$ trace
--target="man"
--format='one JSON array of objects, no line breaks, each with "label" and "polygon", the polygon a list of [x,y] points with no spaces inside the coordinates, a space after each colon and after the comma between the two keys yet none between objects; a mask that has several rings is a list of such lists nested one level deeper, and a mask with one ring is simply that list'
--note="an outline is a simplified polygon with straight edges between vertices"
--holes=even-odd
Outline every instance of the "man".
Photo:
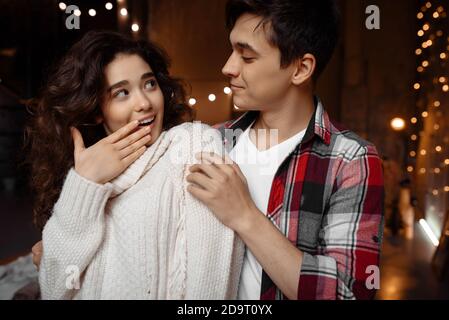
[{"label": "man", "polygon": [[[375,147],[351,132],[331,122],[320,101],[314,94],[316,81],[330,59],[338,38],[338,13],[332,0],[228,0],[226,11],[233,52],[223,69],[223,73],[230,78],[234,104],[248,112],[238,119],[218,126],[223,135],[233,161],[208,154],[199,155],[203,162],[191,167],[187,178],[190,193],[209,207],[219,220],[239,234],[247,248],[241,275],[239,299],[373,299],[376,289],[370,277],[378,268],[383,226],[383,181],[381,163]],[[272,167],[262,169],[261,159]]]}]

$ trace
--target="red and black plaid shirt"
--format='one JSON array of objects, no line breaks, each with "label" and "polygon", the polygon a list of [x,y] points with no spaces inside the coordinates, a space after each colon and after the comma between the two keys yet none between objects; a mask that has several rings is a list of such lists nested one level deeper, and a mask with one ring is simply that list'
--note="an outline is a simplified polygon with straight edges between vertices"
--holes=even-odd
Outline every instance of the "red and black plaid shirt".
[{"label": "red and black plaid shirt", "polygon": [[[382,164],[375,147],[355,134],[331,122],[320,101],[316,98],[316,109],[302,140],[280,166],[273,180],[268,206],[267,216],[291,242],[296,247],[304,253],[298,285],[298,299],[372,299],[376,291],[375,284],[380,279],[372,279],[378,274],[379,258],[383,232],[383,198],[384,194]],[[234,132],[242,132],[249,127],[258,115],[258,111],[250,111],[238,119],[215,126],[223,135],[225,146],[229,152],[235,145],[239,135]],[[262,280],[261,299],[286,299],[264,270]]]}]

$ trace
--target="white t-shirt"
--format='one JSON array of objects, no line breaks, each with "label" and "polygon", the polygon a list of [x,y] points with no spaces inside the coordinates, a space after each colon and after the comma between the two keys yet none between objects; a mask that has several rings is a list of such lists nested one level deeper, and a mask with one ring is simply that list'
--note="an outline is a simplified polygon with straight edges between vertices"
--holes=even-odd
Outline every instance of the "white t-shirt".
[{"label": "white t-shirt", "polygon": [[[242,133],[235,147],[230,153],[230,157],[234,162],[238,164],[247,181],[251,197],[260,211],[267,215],[267,208],[273,179],[279,167],[285,159],[302,140],[306,130],[301,131],[283,142],[263,151],[259,151],[250,138],[249,133],[250,126],[246,131]],[[247,248],[245,254],[237,298],[241,300],[260,300],[262,268],[250,250]]]}]

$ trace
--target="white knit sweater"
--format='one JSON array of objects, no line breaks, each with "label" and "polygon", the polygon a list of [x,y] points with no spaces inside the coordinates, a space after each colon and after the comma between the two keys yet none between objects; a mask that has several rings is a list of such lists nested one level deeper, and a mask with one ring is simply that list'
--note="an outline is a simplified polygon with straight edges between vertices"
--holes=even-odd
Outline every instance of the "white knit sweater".
[{"label": "white knit sweater", "polygon": [[194,155],[201,151],[210,151],[219,154],[223,153],[220,134],[210,127],[197,123],[186,123],[163,133],[151,147],[121,175],[112,181],[103,185],[91,182],[77,174],[73,168],[69,171],[51,217],[43,230],[43,254],[40,267],[39,280],[43,299],[236,299],[237,290],[244,250],[243,244],[233,231],[222,225],[204,205],[192,197],[186,190],[187,183],[185,178],[189,164],[196,163]]}]

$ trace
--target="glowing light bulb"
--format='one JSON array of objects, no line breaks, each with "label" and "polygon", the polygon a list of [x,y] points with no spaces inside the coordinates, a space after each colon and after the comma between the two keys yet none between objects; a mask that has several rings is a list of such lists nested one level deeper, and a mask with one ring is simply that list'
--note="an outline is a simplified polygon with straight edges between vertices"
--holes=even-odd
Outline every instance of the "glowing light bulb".
[{"label": "glowing light bulb", "polygon": [[139,25],[135,23],[133,23],[131,28],[133,32],[135,32],[139,31]]}]

